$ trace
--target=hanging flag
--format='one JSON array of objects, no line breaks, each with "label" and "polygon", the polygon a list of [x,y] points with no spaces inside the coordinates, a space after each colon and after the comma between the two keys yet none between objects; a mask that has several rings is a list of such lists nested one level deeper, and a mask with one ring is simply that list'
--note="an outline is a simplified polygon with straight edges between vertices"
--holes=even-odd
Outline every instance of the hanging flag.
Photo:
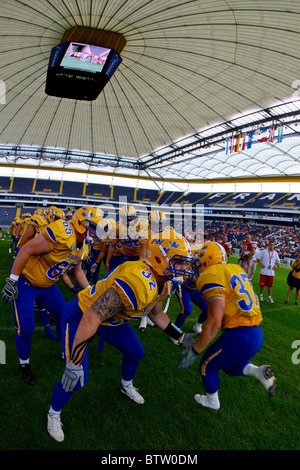
[{"label": "hanging flag", "polygon": [[226,148],[225,152],[226,150],[226,154],[228,154],[229,146],[229,140],[231,139],[227,138],[226,141]]},{"label": "hanging flag", "polygon": [[261,135],[261,142],[266,142],[268,139],[268,128],[263,128],[261,132],[262,132]]},{"label": "hanging flag", "polygon": [[283,126],[280,124],[278,127],[278,143],[282,142],[283,130]]},{"label": "hanging flag", "polygon": [[252,141],[254,132],[252,131],[248,133],[248,136],[247,149],[250,149],[252,146]]},{"label": "hanging flag", "polygon": [[238,152],[239,151],[241,136],[241,134],[240,134],[236,137],[235,152]]},{"label": "hanging flag", "polygon": [[231,138],[230,150],[230,153],[233,153],[234,151],[234,142],[235,138],[233,134]]},{"label": "hanging flag", "polygon": [[242,146],[242,150],[244,150],[246,145],[246,134],[243,135]]},{"label": "hanging flag", "polygon": [[273,124],[269,130],[269,139],[268,137],[269,142],[273,142],[274,136],[274,134],[275,128]]}]

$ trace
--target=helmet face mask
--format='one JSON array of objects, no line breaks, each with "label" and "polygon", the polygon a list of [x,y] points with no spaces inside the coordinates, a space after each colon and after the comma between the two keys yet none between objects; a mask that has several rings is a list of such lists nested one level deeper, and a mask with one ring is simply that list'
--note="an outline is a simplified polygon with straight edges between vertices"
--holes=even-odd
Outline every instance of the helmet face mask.
[{"label": "helmet face mask", "polygon": [[194,272],[192,268],[193,264],[193,257],[187,256],[178,256],[176,255],[169,260],[169,267],[164,270],[164,274],[168,279],[179,283],[183,285],[189,284],[193,280]]},{"label": "helmet face mask", "polygon": [[133,206],[127,204],[123,206],[120,211],[120,219],[122,223],[128,227],[137,217],[136,214],[136,212]]},{"label": "helmet face mask", "polygon": [[85,238],[88,243],[91,243],[95,236],[97,238],[97,225],[101,222],[102,218],[102,213],[101,209],[88,206],[80,208],[76,211],[71,220],[71,222],[77,232],[81,234],[85,234]]},{"label": "helmet face mask", "polygon": [[155,233],[158,233],[164,230],[166,222],[166,217],[164,213],[162,211],[158,210],[153,210],[150,214],[150,221],[151,231]]},{"label": "helmet face mask", "polygon": [[209,266],[221,263],[225,264],[227,261],[227,255],[225,249],[219,243],[215,242],[205,242],[201,247],[201,248],[196,251],[195,255],[195,270],[198,275],[205,271]]},{"label": "helmet face mask", "polygon": [[97,238],[101,240],[116,238],[116,227],[115,220],[111,218],[112,219],[103,218],[97,225],[96,230],[96,234]]},{"label": "helmet face mask", "polygon": [[148,245],[146,259],[148,263],[158,275],[167,277],[169,279],[185,285],[191,282],[194,276],[194,272],[192,269],[193,259],[188,242],[183,236],[175,232],[168,231],[168,238],[164,237],[164,232],[151,238]]}]

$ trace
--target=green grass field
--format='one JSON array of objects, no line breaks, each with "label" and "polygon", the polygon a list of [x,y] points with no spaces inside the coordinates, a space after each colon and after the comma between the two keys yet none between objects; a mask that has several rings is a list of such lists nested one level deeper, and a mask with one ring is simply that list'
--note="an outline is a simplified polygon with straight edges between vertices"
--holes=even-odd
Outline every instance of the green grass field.
[{"label": "green grass field", "polygon": [[[61,358],[60,343],[45,338],[43,327],[37,318],[32,347],[31,363],[37,384],[30,386],[21,381],[15,345],[15,337],[12,306],[1,301],[0,328],[0,338],[6,345],[6,364],[0,364],[0,400],[1,406],[0,449],[5,450],[124,450],[162,451],[235,450],[300,450],[299,431],[300,403],[299,399],[300,379],[300,364],[293,363],[292,356],[300,357],[292,347],[293,342],[300,339],[300,307],[294,304],[294,291],[290,300],[290,306],[285,304],[287,288],[286,280],[288,269],[278,268],[273,289],[274,304],[262,303],[264,346],[253,360],[254,365],[272,364],[278,384],[276,396],[270,398],[257,380],[249,377],[230,377],[221,372],[219,395],[222,408],[218,411],[202,408],[193,399],[194,393],[202,393],[203,389],[197,362],[189,369],[180,372],[177,367],[179,348],[171,343],[170,339],[158,329],[148,326],[144,333],[138,331],[139,321],[132,323],[144,346],[145,355],[140,364],[134,383],[145,398],[145,405],[137,405],[119,392],[121,356],[119,352],[106,344],[103,353],[97,353],[97,340],[91,342],[89,360],[89,379],[87,385],[68,402],[62,413],[62,418],[65,440],[61,443],[54,441],[46,432],[46,418],[54,385],[62,376],[64,364]],[[8,252],[9,242],[0,241],[1,266],[0,271],[0,286],[4,285],[13,258]],[[175,320],[179,307],[176,297],[172,297],[168,313],[171,319]],[[183,331],[190,331],[198,316],[197,307],[183,326]],[[252,282],[258,294],[259,267]],[[60,284],[67,300],[73,295]]]}]

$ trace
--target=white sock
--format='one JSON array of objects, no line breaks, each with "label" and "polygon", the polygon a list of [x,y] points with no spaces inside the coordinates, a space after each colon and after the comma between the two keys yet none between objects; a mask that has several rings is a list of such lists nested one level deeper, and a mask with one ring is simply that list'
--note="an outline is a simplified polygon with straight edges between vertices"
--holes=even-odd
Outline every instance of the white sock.
[{"label": "white sock", "polygon": [[256,366],[250,363],[249,363],[244,367],[243,371],[243,375],[248,376],[253,376],[257,378],[257,372],[259,368]]},{"label": "white sock", "polygon": [[29,357],[27,360],[23,360],[19,358],[19,361],[21,365],[24,364],[29,364]]},{"label": "white sock", "polygon": [[122,377],[121,382],[121,384],[125,387],[127,387],[131,385],[132,384],[132,380],[130,381],[125,381]]},{"label": "white sock", "polygon": [[209,401],[212,402],[219,403],[218,392],[213,393],[215,394],[210,394],[206,393],[206,395]]},{"label": "white sock", "polygon": [[54,415],[60,415],[61,411],[62,410],[58,411],[54,410],[51,405],[49,409],[49,414]]}]

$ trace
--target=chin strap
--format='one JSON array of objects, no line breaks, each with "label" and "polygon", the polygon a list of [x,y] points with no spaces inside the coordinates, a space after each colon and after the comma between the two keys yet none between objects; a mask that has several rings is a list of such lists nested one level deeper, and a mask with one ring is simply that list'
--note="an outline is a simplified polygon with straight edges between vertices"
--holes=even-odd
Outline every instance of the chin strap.
[{"label": "chin strap", "polygon": [[82,247],[82,251],[81,260],[83,260],[85,253],[85,245],[86,239],[84,239],[83,242]]}]

